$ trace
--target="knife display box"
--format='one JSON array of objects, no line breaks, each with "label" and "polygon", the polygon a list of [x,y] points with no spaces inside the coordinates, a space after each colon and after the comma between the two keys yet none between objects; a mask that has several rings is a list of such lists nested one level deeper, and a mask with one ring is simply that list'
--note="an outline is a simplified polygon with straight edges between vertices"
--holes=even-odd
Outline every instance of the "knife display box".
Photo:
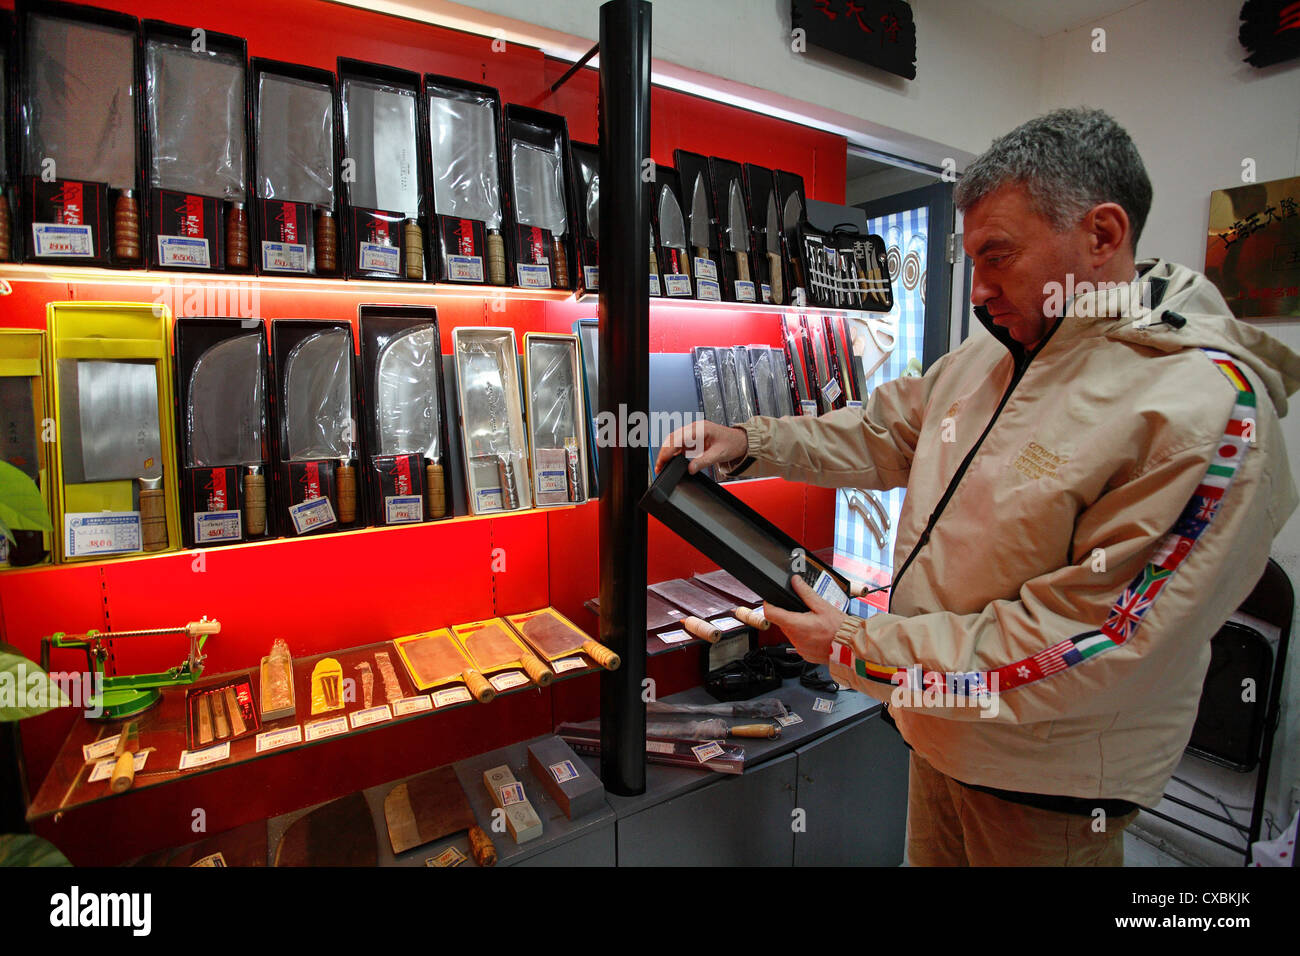
[{"label": "knife display box", "polygon": [[781,241],[779,202],[774,174],[769,168],[745,162],[742,166],[744,189],[751,213],[750,220],[752,260],[754,268],[753,278],[759,289],[759,302],[781,305],[786,303],[786,288]]},{"label": "knife display box", "polygon": [[140,103],[136,94],[140,64],[138,20],[127,15],[80,5],[37,2],[19,4],[18,35],[22,37],[17,70],[21,167],[20,226],[9,235],[9,256],[0,249],[0,261],[11,259],[63,265],[129,266],[141,264]]},{"label": "knife display box", "polygon": [[261,727],[254,695],[251,674],[244,674],[218,683],[187,688],[185,692],[186,734],[189,750],[195,750],[228,742],[257,733]]},{"label": "knife display box", "polygon": [[759,301],[759,292],[754,276],[751,224],[754,218],[744,184],[742,167],[739,163],[716,157],[709,157],[710,182],[714,191],[713,199],[717,217],[723,298],[728,301],[754,303]]},{"label": "knife display box", "polygon": [[718,215],[716,211],[708,158],[699,154],[678,149],[674,153],[674,162],[681,182],[682,194],[685,204],[682,208],[686,216],[688,248],[695,298],[703,300],[718,301],[722,299],[723,275],[718,266],[722,254],[718,239]]},{"label": "knife display box", "polygon": [[341,117],[341,160],[344,207],[344,269],[346,277],[422,281],[428,277],[425,204],[422,176],[428,164],[422,144],[428,141],[419,106],[420,74],[341,57],[337,61],[339,97],[335,113]]},{"label": "knife display box", "polygon": [[587,501],[588,452],[585,415],[586,407],[577,335],[529,332],[525,335],[524,378],[527,401],[525,419],[528,424],[530,460],[534,505],[538,507],[577,504]]},{"label": "knife display box", "polygon": [[792,587],[794,574],[802,576],[819,595],[841,610],[848,606],[849,584],[844,577],[811,554],[786,533],[705,475],[688,473],[686,456],[678,455],[663,470],[640,502],[642,508],[771,604],[793,611],[808,610]]},{"label": "knife display box", "polygon": [[785,292],[787,300],[792,304],[803,303],[804,290],[807,282],[806,264],[799,240],[799,227],[807,221],[807,202],[803,178],[799,174],[777,169],[774,174],[781,228],[781,245],[785,270]]},{"label": "knife display box", "polygon": [[280,535],[288,537],[365,527],[365,508],[359,498],[357,464],[365,458],[357,426],[359,402],[351,322],[280,319],[272,323],[271,350],[277,429],[275,482],[276,522]]},{"label": "knife display box", "polygon": [[97,302],[52,302],[47,305],[47,366],[51,371],[47,395],[56,425],[50,459],[53,469],[57,560],[64,562],[95,561],[114,556],[175,550],[181,542],[172,367],[168,344],[169,314],[165,307],[150,304]]},{"label": "knife display box", "polygon": [[529,508],[532,500],[517,353],[514,329],[459,327],[453,331],[461,439],[464,454],[469,508],[473,515]]},{"label": "knife display box", "polygon": [[781,417],[795,414],[789,384],[789,374],[783,350],[762,345],[756,345],[747,347],[750,373],[754,386],[759,416]]},{"label": "knife display box", "polygon": [[682,181],[676,169],[659,164],[656,168],[655,190],[651,213],[653,218],[652,227],[658,238],[656,262],[663,287],[664,295],[671,298],[689,298],[693,295],[690,262],[691,254],[687,237]]},{"label": "knife display box", "polygon": [[254,270],[249,244],[257,211],[248,203],[249,153],[247,130],[246,42],[235,36],[150,20],[144,22],[144,104],[149,192],[149,224],[148,263],[151,268],[246,273]]},{"label": "knife display box", "polygon": [[249,71],[251,106],[248,139],[252,146],[253,185],[258,214],[257,242],[254,251],[259,272],[267,274],[335,276],[339,270],[337,223],[339,217],[335,104],[338,96],[333,72],[261,58],[252,59]]},{"label": "knife display box", "polygon": [[[0,459],[15,467],[34,482],[47,516],[51,513],[51,474],[45,444],[41,439],[43,423],[50,413],[46,407],[45,333],[38,330],[0,329],[0,449]],[[13,530],[14,542],[0,537],[0,570],[49,563],[52,557],[53,543],[51,534],[38,530]]]},{"label": "knife display box", "polygon": [[370,521],[374,526],[412,523],[452,516],[451,497],[446,472],[448,460],[448,432],[443,398],[443,363],[436,307],[364,304],[358,307],[359,317],[365,444],[368,451],[365,480]]},{"label": "knife display box", "polygon": [[505,135],[511,218],[514,224],[512,276],[516,287],[572,289],[570,264],[576,259],[574,244],[576,203],[571,194],[570,148],[567,121],[559,115],[509,103],[505,110]]},{"label": "knife display box", "polygon": [[443,282],[506,285],[513,237],[505,224],[505,165],[502,135],[502,107],[499,93],[492,87],[429,73],[424,79],[423,112],[428,131],[431,164],[426,205],[431,210],[434,276]]},{"label": "knife display box", "polygon": [[[577,248],[577,286],[581,293],[596,293],[599,289],[599,278],[600,158],[599,147],[594,144],[571,142],[571,166],[574,178],[571,191],[575,198],[575,244]],[[657,294],[657,269],[652,269],[651,295]],[[650,248],[654,246],[652,233]]]},{"label": "knife display box", "polygon": [[177,318],[173,331],[178,459],[181,480],[182,534],[185,547],[206,547],[272,538],[276,533],[275,523],[267,518],[276,512],[273,492],[271,450],[273,433],[268,399],[269,359],[265,321],[259,319]]}]

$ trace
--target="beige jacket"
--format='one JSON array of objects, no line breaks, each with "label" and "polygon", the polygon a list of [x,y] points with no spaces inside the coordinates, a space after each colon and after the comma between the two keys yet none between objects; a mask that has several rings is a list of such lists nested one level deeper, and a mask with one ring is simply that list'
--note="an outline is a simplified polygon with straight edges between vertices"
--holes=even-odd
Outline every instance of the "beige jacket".
[{"label": "beige jacket", "polygon": [[[1100,291],[1076,296],[1060,324],[1026,364],[1021,348],[993,326],[940,359],[923,378],[899,378],[873,391],[864,410],[844,409],[816,418],[756,418],[747,423],[750,458],[732,468],[747,475],[772,474],[819,485],[908,490],[898,523],[890,613],[846,620],[833,645],[832,677],[887,702],[906,741],[938,770],[965,783],[1025,792],[1156,804],[1190,736],[1210,655],[1209,639],[1254,586],[1267,561],[1271,541],[1298,503],[1278,420],[1300,382],[1300,357],[1254,326],[1235,320],[1211,282],[1185,267],[1154,260],[1142,263],[1129,303]],[[1253,409],[1205,348],[1229,353],[1255,393]],[[1208,524],[1203,508],[1214,503],[1215,487],[1223,496]]]}]

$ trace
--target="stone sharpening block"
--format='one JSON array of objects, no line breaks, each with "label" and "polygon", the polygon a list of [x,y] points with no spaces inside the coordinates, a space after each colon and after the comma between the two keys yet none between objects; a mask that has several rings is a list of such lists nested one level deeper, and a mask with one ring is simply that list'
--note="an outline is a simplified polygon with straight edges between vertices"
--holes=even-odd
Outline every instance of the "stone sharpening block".
[{"label": "stone sharpening block", "polygon": [[604,806],[604,789],[600,780],[560,737],[552,737],[529,745],[529,763],[531,772],[572,821]]}]

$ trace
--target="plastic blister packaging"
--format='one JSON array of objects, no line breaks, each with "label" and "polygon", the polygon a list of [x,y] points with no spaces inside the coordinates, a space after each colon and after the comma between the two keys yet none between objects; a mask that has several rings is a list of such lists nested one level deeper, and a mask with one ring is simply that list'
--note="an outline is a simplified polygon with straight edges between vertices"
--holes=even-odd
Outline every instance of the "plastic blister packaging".
[{"label": "plastic blister packaging", "polygon": [[786,355],[783,349],[774,346],[770,351],[773,376],[773,386],[775,390],[779,410],[776,414],[783,416],[795,415],[789,380],[789,368]]},{"label": "plastic blister packaging", "polygon": [[355,416],[353,401],[351,337],[345,329],[331,328],[314,333],[294,345],[285,359],[283,409],[287,442],[287,459],[293,461],[352,460]]},{"label": "plastic blister packaging", "polygon": [[471,511],[476,514],[518,509],[530,505],[532,498],[525,453],[526,441],[514,335],[513,329],[459,327],[453,332],[460,413]]},{"label": "plastic blister packaging", "polygon": [[730,350],[736,371],[740,402],[740,408],[743,415],[742,422],[759,414],[757,399],[749,362],[748,351],[744,346],[736,346]]},{"label": "plastic blister packaging", "polygon": [[135,73],[135,36],[131,31],[54,17],[32,15],[28,20],[27,51],[27,100],[22,105],[22,122],[25,144],[23,171],[28,175],[41,176],[45,160],[54,159],[57,179],[104,182],[114,189],[131,189],[136,183],[137,155],[136,114],[133,96]]},{"label": "plastic blister packaging", "polygon": [[511,144],[515,210],[518,223],[550,230],[554,238],[562,237],[567,231],[567,217],[564,197],[563,164],[558,142],[555,149],[546,149],[515,139]]},{"label": "plastic blister packaging", "polygon": [[416,454],[435,462],[441,461],[440,437],[441,433],[440,406],[441,354],[433,325],[429,323],[380,340],[376,373],[376,413],[380,456]]},{"label": "plastic blister packaging", "polygon": [[265,433],[265,384],[263,372],[265,335],[259,331],[229,338],[207,349],[193,364],[186,395],[187,439],[187,467],[213,467],[262,463]]},{"label": "plastic blister packaging", "polygon": [[333,209],[335,199],[333,128],[333,97],[329,85],[263,71],[257,76],[258,94],[258,113],[255,119],[258,149],[255,185],[258,198],[283,200]]},{"label": "plastic blister packaging", "polygon": [[418,166],[416,95],[413,89],[349,77],[342,80],[344,158],[354,163],[355,179],[348,184],[347,198],[353,207],[400,212],[408,218],[418,218],[420,213]]},{"label": "plastic blister packaging", "polygon": [[754,382],[758,414],[777,418],[783,414],[776,391],[776,381],[772,361],[772,354],[766,346],[752,346],[748,351],[751,371]]},{"label": "plastic blister packaging", "polygon": [[470,92],[430,87],[429,118],[432,158],[434,203],[437,214],[480,221],[490,228],[499,228],[502,220],[497,145],[497,120],[495,103],[491,97]]},{"label": "plastic blister packaging", "polygon": [[160,39],[150,39],[145,48],[146,79],[145,88],[151,144],[150,185],[166,190],[242,203],[246,196],[245,96],[245,65],[242,57],[228,53],[194,53],[188,45]]},{"label": "plastic blister packaging", "polygon": [[726,424],[736,426],[747,420],[746,407],[740,383],[738,370],[734,353],[729,348],[719,348],[717,352],[724,403],[726,414]]},{"label": "plastic blister packaging", "polygon": [[713,347],[696,347],[692,349],[695,374],[702,412],[707,420],[720,424],[729,424],[725,404],[721,371],[719,367],[716,351]]},{"label": "plastic blister packaging", "polygon": [[530,333],[525,342],[528,397],[528,420],[530,424],[536,502],[539,506],[583,502],[586,498],[585,486],[586,462],[584,408],[576,337],[567,335],[538,335]]}]

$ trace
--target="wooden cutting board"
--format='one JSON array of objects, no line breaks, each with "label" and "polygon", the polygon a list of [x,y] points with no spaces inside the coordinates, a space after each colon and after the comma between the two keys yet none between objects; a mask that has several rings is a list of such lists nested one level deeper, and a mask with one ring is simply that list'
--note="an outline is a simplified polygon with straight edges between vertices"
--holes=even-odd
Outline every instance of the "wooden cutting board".
[{"label": "wooden cutting board", "polygon": [[394,855],[462,831],[470,831],[471,849],[479,866],[492,866],[496,861],[495,850],[485,832],[479,827],[467,797],[452,766],[448,765],[395,785],[385,798],[384,810],[390,840]]},{"label": "wooden cutting board", "polygon": [[275,866],[376,866],[378,862],[378,847],[371,810],[363,794],[358,792],[321,806],[295,821],[284,834],[276,851]]}]

